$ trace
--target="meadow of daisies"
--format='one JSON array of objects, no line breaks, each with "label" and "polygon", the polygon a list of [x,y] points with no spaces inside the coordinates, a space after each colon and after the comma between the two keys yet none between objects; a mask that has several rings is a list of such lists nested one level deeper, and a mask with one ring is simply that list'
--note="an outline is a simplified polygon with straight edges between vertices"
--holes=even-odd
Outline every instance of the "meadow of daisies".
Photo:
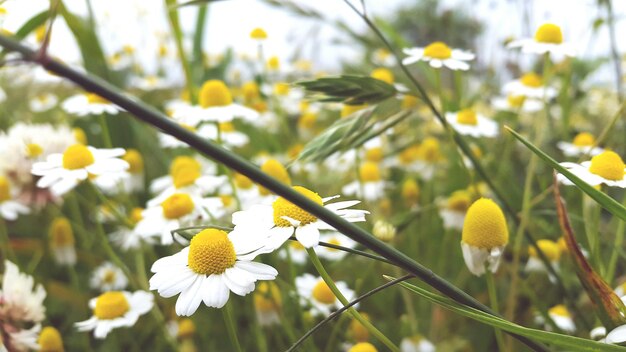
[{"label": "meadow of daisies", "polygon": [[[109,53],[102,48],[103,32],[117,29],[94,26],[94,14],[80,17],[58,0],[14,31],[0,31],[0,209],[0,351],[387,351],[626,351],[626,227],[626,125],[620,33],[614,30],[619,17],[609,0],[596,2],[598,19],[575,25],[591,27],[595,36],[607,36],[610,48],[600,59],[584,56],[584,46],[556,22],[533,23],[531,34],[491,43],[502,48],[504,58],[490,62],[462,36],[480,32],[461,13],[438,14],[427,0],[412,9],[433,10],[431,20],[408,27],[400,12],[396,21],[371,16],[365,1],[345,1],[345,5],[364,25],[363,34],[334,22],[363,52],[335,72],[323,72],[304,57],[287,60],[265,48],[273,39],[263,27],[250,27],[247,40],[256,46],[255,55],[236,55],[237,48],[216,55],[205,52],[201,44],[210,1],[166,1],[168,27],[152,57],[157,64],[149,71],[138,60],[140,48],[128,43]],[[69,27],[80,50],[82,62],[68,62],[47,51],[61,21]],[[324,21],[324,14],[290,1],[265,1],[297,16]],[[404,35],[437,27],[437,21],[447,21],[448,34],[431,33],[426,41]],[[196,32],[181,31],[181,21],[194,21]],[[607,80],[593,80],[594,72],[605,69]],[[0,0],[0,17],[7,18],[10,13]],[[181,8],[193,9],[194,16],[181,16]]]}]

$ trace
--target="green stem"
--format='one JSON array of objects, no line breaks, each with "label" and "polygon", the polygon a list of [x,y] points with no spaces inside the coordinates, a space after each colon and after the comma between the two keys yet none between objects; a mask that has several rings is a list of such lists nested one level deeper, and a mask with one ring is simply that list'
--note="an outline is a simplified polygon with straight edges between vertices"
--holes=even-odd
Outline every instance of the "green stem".
[{"label": "green stem", "polygon": [[98,116],[98,117],[101,128],[103,143],[104,147],[107,148],[112,148],[113,146],[111,137],[106,116],[105,114],[102,114]]},{"label": "green stem", "polygon": [[[488,266],[486,269],[486,279],[488,290],[489,297],[491,305],[493,311],[497,312],[499,311],[498,306],[497,294],[494,279],[493,274]],[[503,337],[501,329],[495,329],[495,336],[499,351],[506,351]]]},{"label": "green stem", "polygon": [[9,236],[8,231],[5,220],[0,217],[0,241],[5,244],[1,246],[4,258],[8,259],[15,263],[16,259],[15,255],[12,249]]},{"label": "green stem", "polygon": [[[626,222],[620,219],[616,219],[618,223],[614,241],[613,250],[609,262],[605,277],[605,281],[611,284],[614,278],[617,262],[619,255],[619,248],[621,248],[624,240],[625,233],[625,228]],[[622,204],[626,205],[626,198],[625,196]]]},{"label": "green stem", "polygon": [[[339,290],[332,279],[326,271],[313,248],[307,248],[307,252],[312,263],[324,281],[343,306],[347,306],[349,302]],[[399,352],[399,348],[392,343],[388,338],[367,320],[362,317],[353,307],[348,308],[348,312],[353,318],[357,320],[374,336],[387,346],[391,351]]]},{"label": "green stem", "polygon": [[197,99],[193,81],[193,77],[187,56],[183,46],[183,36],[179,21],[177,2],[176,0],[165,0],[165,4],[172,32],[173,32],[176,46],[180,61],[186,80],[186,86],[188,91],[191,104],[197,104]]},{"label": "green stem", "polygon": [[196,75],[200,75],[204,66],[203,49],[202,49],[208,9],[208,5],[199,5],[196,20],[196,24],[194,33],[193,44],[192,60],[194,68],[194,72]]},{"label": "green stem", "polygon": [[[291,202],[366,247],[389,260],[445,295],[461,304],[495,315],[489,308],[468,294],[401,252],[379,240],[368,232],[339,216],[265,173],[251,163],[182,127],[157,110],[137,100],[119,92],[117,88],[97,77],[73,69],[47,56],[40,57],[33,50],[6,36],[0,34],[0,45],[6,50],[21,53],[24,60],[38,63],[46,69],[77,84],[87,91],[95,93],[124,109],[131,115],[149,124],[186,143],[199,152],[219,163],[250,178],[260,185]],[[515,337],[536,351],[545,351],[547,347],[514,333]]]},{"label": "green stem", "polygon": [[227,330],[229,338],[236,352],[243,352],[237,336],[236,330],[236,326],[230,301],[222,310],[224,320]]},{"label": "green stem", "polygon": [[149,284],[146,273],[145,260],[142,249],[138,248],[135,252],[135,268],[137,275],[140,287],[144,290],[149,291]]}]

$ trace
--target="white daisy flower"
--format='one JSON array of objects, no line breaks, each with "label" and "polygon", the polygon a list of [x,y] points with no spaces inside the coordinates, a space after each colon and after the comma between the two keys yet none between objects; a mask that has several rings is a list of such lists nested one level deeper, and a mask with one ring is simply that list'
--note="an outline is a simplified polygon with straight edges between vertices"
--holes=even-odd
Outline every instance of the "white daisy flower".
[{"label": "white daisy flower", "polygon": [[130,86],[141,90],[148,91],[164,89],[171,87],[171,84],[164,78],[152,75],[142,77],[134,77],[131,79]]},{"label": "white daisy flower", "polygon": [[556,305],[548,310],[548,314],[552,319],[559,329],[565,332],[569,333],[573,333],[577,330],[573,319],[570,313],[567,308],[563,305]]},{"label": "white daisy flower", "polygon": [[[626,166],[620,156],[614,152],[606,149],[604,152],[592,157],[591,161],[586,161],[580,164],[569,162],[564,162],[559,164],[590,185],[595,186],[602,184],[612,187],[626,188]],[[558,180],[565,185],[574,185],[571,181],[561,174],[557,174]]]},{"label": "white daisy flower", "polygon": [[40,323],[45,317],[45,307],[43,303],[47,293],[41,284],[35,285],[33,277],[26,274],[21,273],[16,265],[5,259],[4,264],[5,271],[2,276],[2,287],[0,290],[0,314],[5,320],[19,322],[29,322]]},{"label": "white daisy flower", "polygon": [[286,260],[290,259],[292,263],[300,265],[307,263],[308,259],[308,254],[305,247],[301,243],[297,241],[289,241],[286,246],[283,247],[283,250],[279,251],[278,254],[279,258]]},{"label": "white daisy flower", "polygon": [[[335,311],[343,307],[342,303],[337,298],[321,277],[316,277],[310,274],[307,273],[295,278],[296,289],[300,299],[300,303],[304,306],[310,306],[311,315],[317,316],[326,317]],[[335,284],[344,297],[351,302],[356,296],[354,291],[350,289],[346,283],[338,280]],[[358,304],[353,307],[358,307]]]},{"label": "white daisy flower", "polygon": [[623,344],[626,340],[626,325],[622,325],[612,330],[607,334],[605,339],[604,342],[608,344]]},{"label": "white daisy flower", "polygon": [[104,114],[115,115],[120,111],[120,108],[96,94],[90,93],[82,94],[75,95],[67,99],[62,103],[62,107],[67,113],[79,116],[96,115],[100,115]]},{"label": "white daisy flower", "polygon": [[462,230],[467,211],[471,204],[472,200],[470,193],[465,190],[457,190],[450,195],[440,206],[439,210],[439,214],[443,221],[443,225],[445,229]]},{"label": "white daisy flower", "polygon": [[57,264],[61,265],[72,266],[76,263],[77,258],[75,244],[74,232],[68,219],[64,217],[57,217],[52,222],[48,230],[49,240],[49,244],[53,257]]},{"label": "white daisy flower", "polygon": [[[557,242],[545,239],[539,239],[536,243],[548,260],[553,268],[557,271],[559,270],[559,262],[561,255],[561,248]],[[548,273],[550,281],[555,282],[556,278],[553,277],[551,273],[548,272],[543,262],[539,257],[534,247],[529,246],[528,250],[529,256],[525,269],[526,272],[537,272]]]},{"label": "white daisy flower", "polygon": [[179,156],[174,159],[170,165],[170,174],[156,179],[150,184],[150,192],[159,194],[148,202],[148,207],[152,207],[159,203],[161,203],[168,197],[175,193],[187,193],[200,196],[200,195],[213,192],[223,186],[227,183],[227,177],[223,175],[219,176],[204,174],[203,165],[192,157],[186,156]]},{"label": "white daisy flower", "polygon": [[372,54],[372,62],[376,64],[377,65],[389,67],[393,67],[396,63],[394,56],[386,49],[381,49],[376,49]]},{"label": "white daisy flower", "polygon": [[[235,231],[251,231],[268,238],[268,248],[275,249],[279,247],[291,236],[295,234],[296,239],[307,249],[318,245],[321,230],[334,230],[331,226],[322,221],[280,196],[270,205],[256,205],[247,210],[234,213],[231,220],[235,226]],[[293,189],[320,205],[351,222],[360,222],[365,221],[365,215],[370,213],[364,210],[346,209],[361,202],[359,201],[346,201],[324,204],[338,196],[322,198],[316,193],[300,186],[294,186]]]},{"label": "white daisy flower", "polygon": [[614,289],[615,294],[619,296],[619,297],[623,297],[626,296],[626,281],[619,286]]},{"label": "white daisy flower", "polygon": [[75,144],[68,147],[62,154],[58,153],[49,155],[44,162],[33,163],[32,170],[33,175],[41,176],[36,185],[41,188],[49,188],[53,194],[59,196],[64,194],[72,189],[91,175],[103,175],[109,173],[118,173],[128,169],[129,165],[126,161],[116,158],[125,154],[125,150],[121,148],[109,149],[98,149],[80,144]]},{"label": "white daisy flower", "polygon": [[162,245],[168,245],[174,242],[171,231],[183,227],[192,225],[197,221],[209,219],[210,217],[219,218],[224,215],[224,208],[220,198],[216,197],[204,198],[187,193],[174,193],[160,203],[148,208],[142,212],[143,219],[136,224],[135,231],[143,237],[148,238],[156,236],[160,236]]},{"label": "white daisy flower", "polygon": [[257,319],[260,325],[263,326],[280,325],[280,317],[279,313],[282,308],[282,295],[277,285],[272,282],[268,281],[266,282],[262,282],[258,285],[253,297],[254,306]]},{"label": "white daisy flower", "polygon": [[398,167],[407,171],[418,173],[421,179],[428,181],[433,177],[438,168],[438,165],[444,158],[442,154],[439,141],[433,137],[427,137],[419,144],[413,144],[397,154],[396,158],[391,159],[385,164],[388,166]]},{"label": "white daisy flower", "polygon": [[[358,243],[357,242],[338,232],[333,231],[329,233],[324,233],[320,235],[320,241],[323,242],[351,249],[356,247]],[[337,249],[324,246],[318,246],[314,249],[320,258],[322,258],[331,261],[337,261],[343,259],[348,253],[345,251]]]},{"label": "white daisy flower", "polygon": [[509,236],[506,220],[502,211],[496,203],[489,199],[485,198],[481,198],[473,203],[468,209],[462,231],[462,239],[461,243],[464,260],[470,272],[477,276],[483,275],[487,269],[495,273],[497,270]]},{"label": "white daisy flower", "polygon": [[452,49],[442,42],[436,41],[423,48],[406,48],[402,51],[409,56],[402,60],[405,66],[420,61],[424,61],[434,68],[440,68],[444,66],[452,70],[468,70],[470,67],[466,61],[470,61],[474,59],[475,55],[469,52],[457,49]]},{"label": "white daisy flower", "polygon": [[139,234],[135,229],[136,225],[142,220],[144,208],[135,207],[130,212],[128,219],[128,225],[124,225],[109,235],[112,242],[123,250],[126,251],[135,250],[141,248],[143,242],[153,244],[154,240],[152,237],[145,237]]},{"label": "white daisy flower", "polygon": [[90,279],[90,288],[103,292],[110,291],[117,291],[126,288],[128,284],[128,280],[122,270],[110,262],[104,262],[94,270]]},{"label": "white daisy flower", "polygon": [[593,328],[590,332],[590,339],[604,342],[604,339],[606,335],[606,328],[602,326],[600,326]]},{"label": "white daisy flower", "polygon": [[108,291],[89,301],[89,306],[93,311],[93,316],[85,321],[74,323],[77,330],[82,332],[94,330],[94,337],[98,339],[104,339],[114,329],[122,327],[132,327],[136,323],[140,316],[145,314],[151,310],[154,304],[154,298],[151,293],[144,291],[126,292],[128,291]]},{"label": "white daisy flower", "polygon": [[516,97],[523,97],[540,100],[554,98],[557,93],[555,88],[544,86],[543,79],[535,73],[527,73],[518,79],[506,83],[503,87],[503,93]]},{"label": "white daisy flower", "polygon": [[26,214],[30,213],[30,209],[26,206],[19,202],[13,200],[17,192],[13,190],[9,181],[6,177],[0,175],[0,217],[6,220],[12,221],[17,219],[20,214]]},{"label": "white daisy flower", "polygon": [[48,111],[57,105],[58,99],[56,95],[49,93],[43,93],[36,96],[29,101],[29,106],[31,111],[36,113]]},{"label": "white daisy flower", "polygon": [[407,337],[403,338],[401,342],[399,347],[401,352],[435,352],[436,348],[430,341],[423,337],[419,335],[413,335],[415,336]]},{"label": "white daisy flower", "polygon": [[457,112],[451,113],[446,113],[446,120],[460,135],[468,135],[474,137],[496,137],[499,133],[499,128],[498,123],[477,113],[472,109],[464,109]]},{"label": "white daisy flower", "polygon": [[568,56],[572,57],[576,56],[576,49],[572,44],[563,42],[563,36],[561,28],[558,25],[550,23],[545,23],[539,27],[535,33],[534,38],[530,38],[512,41],[506,46],[510,48],[521,48],[523,53],[542,54],[549,53],[554,56],[559,58],[564,56]]},{"label": "white daisy flower", "polygon": [[359,166],[359,180],[356,180],[346,185],[342,189],[342,193],[349,195],[354,195],[359,198],[363,198],[367,201],[375,201],[384,197],[386,188],[388,184],[385,180],[382,179],[380,170],[378,164],[374,162],[366,161]]},{"label": "white daisy flower", "polygon": [[570,143],[562,141],[557,143],[557,147],[562,151],[565,156],[570,157],[579,157],[583,155],[589,155],[594,156],[602,153],[605,150],[602,148],[594,147],[595,143],[595,139],[593,135],[589,133],[585,132],[581,132],[575,136],[572,142]]},{"label": "white daisy flower", "polygon": [[236,130],[232,123],[228,122],[224,122],[217,125],[213,124],[203,124],[198,130],[198,134],[206,138],[217,141],[219,135],[219,138],[225,146],[234,147],[243,147],[249,143],[249,137],[245,134]]},{"label": "white daisy flower", "polygon": [[206,229],[194,236],[188,246],[176,254],[157,260],[152,266],[151,270],[154,274],[149,281],[151,290],[157,290],[161,296],[168,298],[180,293],[176,303],[176,314],[180,316],[188,316],[194,313],[202,302],[209,307],[222,308],[228,300],[230,291],[240,296],[244,296],[253,291],[257,280],[273,280],[278,273],[272,266],[251,261],[259,254],[264,253],[265,241],[254,232],[234,232],[228,233],[215,229]]},{"label": "white daisy flower", "polygon": [[136,149],[127,149],[125,154],[121,158],[129,164],[129,168],[122,172],[94,177],[91,181],[104,193],[110,195],[114,195],[122,193],[125,194],[136,192],[142,192],[145,186],[144,163],[142,155]]},{"label": "white daisy flower", "polygon": [[532,113],[540,111],[543,109],[543,103],[539,100],[527,98],[526,96],[522,95],[516,95],[510,94],[504,97],[497,97],[492,100],[492,105],[495,109],[504,111],[508,111],[516,113],[521,112],[528,113]]},{"label": "white daisy flower", "polygon": [[243,120],[252,121],[258,118],[259,113],[254,110],[233,102],[231,93],[226,85],[221,80],[209,80],[203,84],[199,96],[199,102],[200,106],[198,106],[188,112],[189,114],[188,118],[192,125],[197,125],[202,122],[219,122],[217,123],[230,122],[236,118],[242,118]]}]

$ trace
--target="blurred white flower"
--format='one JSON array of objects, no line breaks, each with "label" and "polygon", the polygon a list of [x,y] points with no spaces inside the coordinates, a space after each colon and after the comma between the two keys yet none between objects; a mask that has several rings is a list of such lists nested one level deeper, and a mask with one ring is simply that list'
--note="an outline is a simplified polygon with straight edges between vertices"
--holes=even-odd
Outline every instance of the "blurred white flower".
[{"label": "blurred white flower", "polygon": [[458,49],[452,49],[445,43],[436,41],[423,48],[406,48],[402,50],[408,56],[402,61],[405,66],[420,61],[424,61],[434,68],[440,68],[444,66],[452,70],[468,70],[471,66],[465,61],[470,61],[474,59],[475,55],[469,52]]}]

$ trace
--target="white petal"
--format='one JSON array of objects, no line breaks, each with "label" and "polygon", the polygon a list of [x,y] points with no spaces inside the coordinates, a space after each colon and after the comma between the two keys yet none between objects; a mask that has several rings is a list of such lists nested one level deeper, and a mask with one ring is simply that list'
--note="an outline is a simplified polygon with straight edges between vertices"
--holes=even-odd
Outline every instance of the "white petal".
[{"label": "white petal", "polygon": [[190,287],[189,287],[181,293],[176,303],[175,310],[176,308],[176,314],[180,316],[189,316],[193,314],[197,309],[202,301],[202,295],[200,291],[206,278],[204,275],[197,275],[194,280]]},{"label": "white petal", "polygon": [[318,228],[313,224],[308,225],[296,228],[295,235],[297,240],[306,248],[310,248],[318,245],[319,239],[320,234]]},{"label": "white petal", "polygon": [[211,275],[204,280],[202,291],[202,300],[207,307],[221,308],[225,305],[228,300],[229,296],[229,289],[223,281],[223,275]]}]

